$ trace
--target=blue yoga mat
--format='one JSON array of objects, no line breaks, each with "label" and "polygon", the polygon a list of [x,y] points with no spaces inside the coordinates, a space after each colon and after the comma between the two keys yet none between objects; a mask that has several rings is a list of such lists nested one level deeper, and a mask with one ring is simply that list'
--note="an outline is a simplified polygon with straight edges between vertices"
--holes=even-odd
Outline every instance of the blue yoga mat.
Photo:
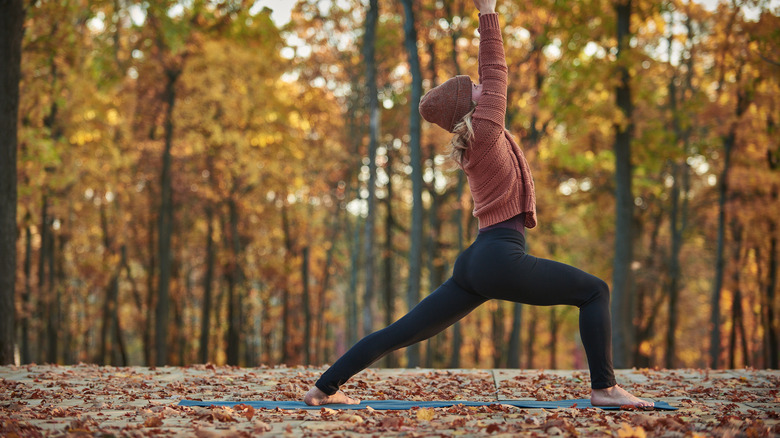
[{"label": "blue yoga mat", "polygon": [[[425,408],[433,408],[448,407],[457,405],[472,406],[483,406],[497,404],[511,405],[520,408],[533,409],[582,408],[594,408],[589,399],[574,399],[570,400],[550,401],[518,400],[503,400],[487,402],[457,400],[447,401],[417,401],[395,400],[366,400],[357,405],[341,404],[331,404],[323,406],[309,406],[301,401],[211,401],[181,400],[179,406],[198,406],[203,407],[216,406],[231,407],[242,404],[256,408],[292,410],[306,409],[311,410],[318,410],[324,407],[336,410],[360,410],[370,407],[376,410],[406,410],[414,407]],[[676,410],[678,409],[663,401],[655,401],[655,410]],[[606,410],[619,410],[619,407],[606,407],[594,406]]]}]

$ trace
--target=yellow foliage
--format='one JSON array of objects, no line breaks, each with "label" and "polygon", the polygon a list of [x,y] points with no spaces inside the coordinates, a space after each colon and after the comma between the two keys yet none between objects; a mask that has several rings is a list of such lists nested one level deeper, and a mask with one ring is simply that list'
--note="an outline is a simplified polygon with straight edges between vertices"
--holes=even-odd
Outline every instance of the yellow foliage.
[{"label": "yellow foliage", "polygon": [[639,349],[640,353],[646,356],[650,356],[652,353],[652,347],[651,343],[647,340],[643,340],[645,341],[642,341],[639,347]]},{"label": "yellow foliage", "polygon": [[119,121],[119,114],[116,110],[112,108],[107,111],[106,115],[106,119],[109,125],[114,126],[118,125]]}]

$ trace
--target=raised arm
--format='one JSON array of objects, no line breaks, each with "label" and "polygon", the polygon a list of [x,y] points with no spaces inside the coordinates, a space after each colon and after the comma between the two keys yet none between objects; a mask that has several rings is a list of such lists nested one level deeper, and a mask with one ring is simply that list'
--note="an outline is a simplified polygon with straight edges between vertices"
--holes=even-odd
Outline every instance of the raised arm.
[{"label": "raised arm", "polygon": [[[486,14],[495,13],[496,0],[474,0],[475,6],[480,13],[481,14]],[[479,83],[481,84],[483,79],[482,68],[482,64],[481,59],[482,51],[480,50],[478,54],[478,65]]]},{"label": "raised arm", "polygon": [[[482,93],[475,112],[473,116],[475,133],[479,135],[477,126],[485,122],[498,125],[503,132],[507,103],[507,67],[498,15],[494,12],[495,0],[474,0],[475,6],[480,9],[479,28],[480,35],[479,64],[480,81],[483,86]],[[495,127],[482,126],[493,132]]]}]

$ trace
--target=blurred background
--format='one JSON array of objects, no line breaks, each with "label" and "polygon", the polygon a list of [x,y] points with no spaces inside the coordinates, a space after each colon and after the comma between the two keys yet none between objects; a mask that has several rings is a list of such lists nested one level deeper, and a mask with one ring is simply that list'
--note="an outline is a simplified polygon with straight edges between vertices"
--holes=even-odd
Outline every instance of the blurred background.
[{"label": "blurred background", "polygon": [[[477,79],[478,17],[470,0],[309,0],[39,0],[26,3],[19,119],[16,308],[17,361],[24,363],[143,365],[210,363],[247,366],[331,363],[358,338],[397,319],[449,277],[456,256],[474,239],[477,229],[467,183],[449,155],[445,131],[421,121],[416,109],[421,94],[457,73]],[[519,141],[532,167],[537,191],[539,226],[527,232],[529,253],[575,265],[606,280],[612,288],[616,367],[778,367],[780,298],[778,294],[780,67],[780,7],[777,1],[501,0],[498,5],[509,71],[507,127]],[[533,307],[492,300],[435,338],[382,359],[378,366],[558,368],[586,368],[574,307]]]}]

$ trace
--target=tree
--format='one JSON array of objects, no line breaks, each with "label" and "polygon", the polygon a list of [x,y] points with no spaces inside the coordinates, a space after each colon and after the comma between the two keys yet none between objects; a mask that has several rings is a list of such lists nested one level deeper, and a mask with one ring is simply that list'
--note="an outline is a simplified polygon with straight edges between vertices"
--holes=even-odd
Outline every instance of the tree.
[{"label": "tree", "polygon": [[376,42],[376,33],[379,19],[378,0],[370,0],[369,9],[366,16],[363,54],[366,67],[366,86],[368,91],[369,107],[369,131],[368,162],[369,174],[367,184],[367,214],[364,235],[364,250],[365,290],[363,302],[363,334],[367,335],[373,331],[374,317],[375,286],[374,275],[375,270],[374,261],[374,240],[376,216],[376,153],[380,132],[380,111],[378,99],[377,81]]},{"label": "tree", "polygon": [[22,0],[2,0],[0,6],[4,12],[0,15],[0,59],[4,60],[5,66],[0,69],[0,176],[0,232],[0,313],[2,321],[0,325],[0,365],[14,363],[16,252],[17,228],[16,224],[17,202],[17,126],[19,103],[19,87],[22,49],[23,25],[25,13]]},{"label": "tree", "polygon": [[[409,127],[412,175],[412,216],[409,257],[409,274],[407,296],[407,304],[410,309],[416,305],[420,298],[420,280],[422,264],[422,243],[423,235],[422,231],[423,219],[422,190],[423,186],[421,154],[421,127],[420,114],[418,108],[422,93],[422,78],[419,58],[417,48],[417,34],[415,28],[413,5],[411,0],[403,0],[405,19],[404,23],[405,43],[410,70],[412,75]],[[408,366],[412,367],[420,365],[419,345],[408,348]],[[429,214],[438,214],[433,211]],[[428,257],[434,257],[433,253]],[[432,283],[431,287],[436,287]]]},{"label": "tree", "polygon": [[633,333],[632,264],[633,252],[632,247],[634,236],[632,230],[634,200],[632,194],[632,167],[631,160],[632,118],[633,103],[631,96],[630,79],[627,61],[628,42],[631,35],[630,26],[632,0],[618,0],[613,5],[617,18],[617,69],[619,81],[615,89],[616,103],[619,109],[619,116],[614,124],[615,137],[614,142],[615,163],[616,167],[615,178],[615,244],[612,301],[614,363],[617,368],[629,367],[633,342],[631,334]]}]

